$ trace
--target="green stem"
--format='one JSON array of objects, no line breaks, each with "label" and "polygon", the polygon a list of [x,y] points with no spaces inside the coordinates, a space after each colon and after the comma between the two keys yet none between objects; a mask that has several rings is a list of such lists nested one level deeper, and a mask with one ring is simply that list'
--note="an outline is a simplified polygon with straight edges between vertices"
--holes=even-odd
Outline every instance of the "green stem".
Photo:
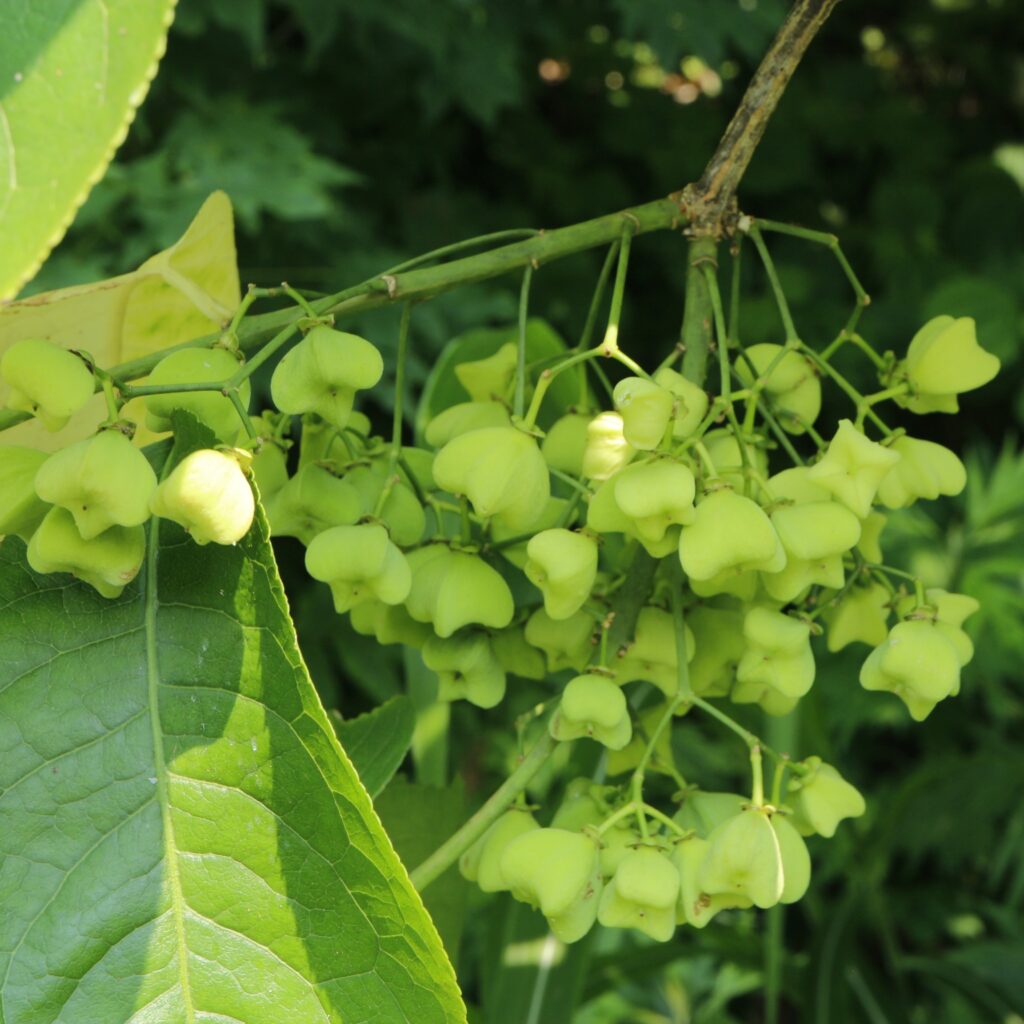
[{"label": "green stem", "polygon": [[513,412],[515,417],[522,418],[525,406],[527,318],[530,288],[533,274],[533,267],[528,265],[523,274],[520,294],[518,316],[518,335],[514,403]]},{"label": "green stem", "polygon": [[303,294],[292,287],[286,282],[282,282],[281,286],[281,291],[293,299],[304,311],[309,318],[317,318],[317,313]]},{"label": "green stem", "polygon": [[784,292],[781,285],[774,262],[771,257],[760,231],[755,223],[749,227],[748,233],[755,245],[768,278],[782,322],[787,342],[794,342],[799,339]]},{"label": "green stem", "polygon": [[863,404],[864,396],[840,373],[809,346],[799,341],[800,350],[805,354],[825,373],[832,379],[855,405],[859,414],[862,409],[866,410],[865,414],[886,437],[892,436],[893,432],[870,407]]},{"label": "green stem", "polygon": [[634,231],[633,225],[627,220],[621,229],[617,268],[610,306],[607,327],[600,347],[604,355],[611,356],[619,352],[618,343],[619,327],[624,297],[632,238]]},{"label": "green stem", "polygon": [[517,768],[480,808],[444,843],[410,873],[410,879],[415,888],[421,892],[459,858],[516,799],[546,762],[556,748],[556,742],[546,731],[541,739],[523,759]]},{"label": "green stem", "polygon": [[701,269],[705,262],[717,267],[717,243],[712,236],[703,236],[692,239],[688,247],[684,313],[680,342],[684,350],[682,369],[683,376],[702,387],[706,376],[706,367],[712,334],[713,312],[705,278]]},{"label": "green stem", "polygon": [[407,301],[403,307],[399,329],[396,360],[394,403],[391,444],[392,458],[397,461],[402,448],[402,437],[404,421],[403,416],[406,366],[408,351],[412,303]]},{"label": "green stem", "polygon": [[387,269],[382,273],[392,275],[408,271],[439,259],[485,245],[534,237],[541,233],[536,229],[508,229],[458,241],[417,256]]},{"label": "green stem", "polygon": [[259,435],[243,402],[237,388],[232,387],[226,390],[226,395],[232,403],[240,419],[250,441],[254,441],[258,439]]}]

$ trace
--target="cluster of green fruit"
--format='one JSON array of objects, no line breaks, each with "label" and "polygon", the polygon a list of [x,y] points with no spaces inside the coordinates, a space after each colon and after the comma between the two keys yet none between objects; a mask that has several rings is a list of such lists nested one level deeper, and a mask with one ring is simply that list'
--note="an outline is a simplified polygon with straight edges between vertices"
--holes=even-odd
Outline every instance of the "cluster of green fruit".
[{"label": "cluster of green fruit", "polygon": [[574,779],[548,827],[541,827],[527,806],[508,809],[460,859],[461,874],[487,892],[508,891],[516,898],[541,909],[555,935],[567,944],[583,937],[596,921],[606,927],[637,929],[657,941],[669,941],[679,923],[703,928],[719,911],[736,908],[767,907],[799,901],[810,883],[810,858],[803,837],[815,834],[832,837],[840,820],[861,815],[865,809],[863,798],[835,769],[814,757],[795,766],[784,808],[753,802],[742,795],[689,789],[680,794],[680,808],[659,834],[637,832],[629,804],[621,805],[618,787],[595,785],[590,779]]},{"label": "cluster of green fruit", "polygon": [[[140,571],[146,548],[144,525],[153,515],[178,522],[197,543],[234,544],[246,534],[254,518],[255,500],[243,467],[249,459],[246,452],[230,448],[197,450],[188,455],[160,482],[144,452],[132,442],[135,425],[114,415],[92,435],[51,454],[26,446],[0,445],[0,535],[15,534],[26,539],[28,564],[38,573],[69,572],[108,598],[117,598]],[[80,357],[45,340],[25,339],[9,347],[0,361],[0,378],[7,387],[7,407],[32,414],[50,431],[58,431],[91,400],[97,384],[93,369]],[[175,392],[147,398],[147,425],[165,431],[176,408],[190,411],[227,439],[239,420],[229,399],[213,392]],[[189,349],[167,356],[155,369],[150,382],[169,380],[178,383],[207,380],[223,369],[225,360],[237,368],[235,357],[222,349]]]},{"label": "cluster of green fruit", "polygon": [[[137,574],[144,551],[144,524],[151,514],[179,521],[197,542],[235,543],[253,521],[252,477],[274,533],[301,541],[309,574],[330,587],[335,607],[359,633],[417,649],[438,680],[438,697],[492,708],[503,699],[509,676],[557,683],[548,729],[556,741],[590,740],[602,745],[607,776],[631,772],[636,783],[668,745],[673,719],[715,696],[786,715],[812,686],[816,672],[810,640],[825,620],[830,651],[858,641],[872,648],[859,677],[864,688],[894,692],[918,720],[957,689],[973,648],[961,625],[977,606],[970,597],[899,583],[906,575],[884,565],[879,539],[888,510],[963,490],[965,469],[953,451],[884,427],[868,399],[803,461],[787,438],[816,440],[821,403],[820,365],[799,343],[741,348],[730,368],[742,390],[713,397],[667,364],[650,376],[637,366],[610,391],[612,409],[566,408],[535,426],[552,375],[603,351],[571,356],[530,381],[515,343],[454,368],[467,397],[427,423],[421,447],[402,444],[400,414],[391,441],[374,436],[354,397],[380,381],[384,362],[372,343],[315,320],[273,371],[270,393],[277,410],[249,419],[246,383],[230,394],[207,385],[236,379],[240,361],[231,348],[179,349],[158,363],[145,387],[147,427],[165,431],[179,409],[203,422],[224,446],[188,455],[161,483],[116,414],[95,436],[48,456],[23,448],[0,448],[0,532],[27,536],[29,563],[40,572],[68,571],[112,598]],[[487,891],[507,890],[540,908],[563,941],[579,939],[596,921],[667,939],[680,921],[702,927],[720,909],[791,903],[807,889],[810,866],[803,835],[832,835],[839,820],[863,813],[863,799],[833,768],[813,758],[784,767],[768,800],[763,793],[758,752],[751,796],[709,793],[682,784],[672,817],[644,802],[640,789],[574,784],[548,828],[519,806],[500,818],[462,860],[462,871]],[[999,362],[977,345],[973,320],[938,317],[917,332],[904,359],[880,358],[884,396],[915,412],[955,412],[958,394],[991,380]],[[43,341],[11,346],[0,365],[10,408],[27,410],[55,430],[93,395],[97,378],[85,360]],[[644,560],[652,566],[644,592],[636,595],[632,572]],[[607,643],[617,616],[630,623],[625,643]],[[775,436],[796,463],[778,468]],[[293,419],[301,418],[297,457],[290,454]],[[868,415],[883,435],[873,441],[862,426]],[[244,426],[252,453],[236,448]]]}]

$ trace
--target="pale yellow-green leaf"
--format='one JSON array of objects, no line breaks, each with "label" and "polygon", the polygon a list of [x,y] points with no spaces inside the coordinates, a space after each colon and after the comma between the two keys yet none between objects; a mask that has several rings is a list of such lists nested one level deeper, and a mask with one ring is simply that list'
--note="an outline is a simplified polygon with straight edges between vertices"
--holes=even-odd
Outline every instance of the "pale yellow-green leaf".
[{"label": "pale yellow-green leaf", "polygon": [[142,103],[165,48],[176,0],[0,0],[0,238],[0,298],[11,297],[32,277],[68,227],[74,215],[124,139],[138,106]]},{"label": "pale yellow-green leaf", "polygon": [[[205,202],[180,240],[171,247],[151,257],[135,271],[111,279],[36,295],[22,301],[0,306],[0,352],[23,338],[43,338],[67,348],[88,351],[100,366],[106,368],[217,331],[238,305],[240,294],[231,203],[224,192],[214,192]],[[51,434],[33,420],[5,432],[4,442],[55,450],[91,433],[105,415],[104,400],[99,395],[62,430]],[[0,405],[6,397],[6,386],[0,382]]]}]

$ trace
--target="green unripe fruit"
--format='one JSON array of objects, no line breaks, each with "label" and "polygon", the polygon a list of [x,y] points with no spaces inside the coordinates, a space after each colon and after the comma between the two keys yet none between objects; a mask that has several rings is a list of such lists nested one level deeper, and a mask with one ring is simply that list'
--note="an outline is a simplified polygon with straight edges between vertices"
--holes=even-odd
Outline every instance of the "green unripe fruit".
[{"label": "green unripe fruit", "polygon": [[835,768],[816,757],[809,757],[801,764],[806,770],[794,775],[789,781],[787,802],[794,811],[792,823],[796,830],[804,835],[819,834],[826,837],[833,837],[840,820],[857,817],[865,813],[866,805],[863,797],[858,790],[845,780]]},{"label": "green unripe fruit", "polygon": [[493,427],[507,427],[511,425],[510,413],[503,404],[493,401],[459,403],[449,407],[430,420],[425,429],[424,439],[432,448],[441,448],[455,437],[474,430]]},{"label": "green unripe fruit", "polygon": [[654,379],[657,384],[671,393],[673,397],[673,436],[677,441],[690,437],[704,418],[708,410],[709,402],[707,394],[704,390],[673,369],[666,367],[655,372]]},{"label": "green unripe fruit", "polygon": [[373,387],[379,382],[383,372],[383,360],[376,347],[361,337],[321,325],[314,328],[282,358],[271,378],[271,393],[274,404],[283,412],[295,415],[313,412],[340,430],[347,425],[351,416],[355,392]]},{"label": "green unripe fruit", "polygon": [[318,534],[332,527],[354,524],[361,515],[362,509],[358,494],[348,481],[340,479],[319,464],[311,463],[304,466],[275,494],[265,504],[273,536],[293,536],[307,546]]},{"label": "green unripe fruit", "polygon": [[831,441],[823,458],[811,468],[808,475],[811,480],[830,492],[861,519],[867,518],[880,483],[900,460],[899,453],[869,440],[849,419],[840,420],[838,429]]},{"label": "green unripe fruit", "polygon": [[670,707],[670,703],[666,701],[650,705],[636,715],[637,727],[630,742],[620,750],[606,750],[607,775],[613,776],[635,769],[645,756],[650,737],[657,736],[646,770],[669,773],[674,762],[671,746],[671,729],[660,728]]},{"label": "green unripe fruit", "polygon": [[91,586],[104,597],[111,599],[118,597],[139,572],[145,555],[145,531],[142,526],[126,527],[114,526],[95,538],[87,540],[82,538],[70,513],[63,508],[54,507],[47,514],[29,541],[26,558],[32,569],[39,573],[68,572]]},{"label": "green unripe fruit", "polygon": [[861,533],[860,520],[846,507],[836,502],[828,501],[779,506],[771,512],[772,523],[787,553],[797,559],[808,561],[848,552],[857,544]]},{"label": "green unripe fruit", "polygon": [[[703,438],[703,443],[715,467],[718,478],[742,490],[745,480],[743,469],[743,456],[740,444],[732,431],[724,428],[708,431]],[[750,468],[762,476],[767,476],[768,462],[767,455],[762,448],[748,445],[745,450]]]},{"label": "green unripe fruit", "polygon": [[739,814],[749,802],[747,798],[738,794],[722,792],[711,792],[697,789],[686,792],[683,803],[672,819],[685,829],[691,829],[701,838],[706,838],[721,824]]},{"label": "green unripe fruit", "polygon": [[548,431],[541,444],[541,452],[550,467],[575,477],[583,476],[583,460],[588,440],[588,427],[591,420],[591,416],[581,413],[568,413],[557,420]]},{"label": "green unripe fruit", "polygon": [[707,580],[690,579],[690,588],[697,597],[707,598],[731,596],[745,603],[752,603],[759,593],[762,577],[754,570],[738,570],[734,568],[724,570]]},{"label": "green unripe fruit", "polygon": [[665,853],[650,846],[640,846],[624,854],[612,880],[604,890],[600,903],[598,920],[604,927],[635,928],[656,941],[668,941],[675,934],[676,910],[681,880],[677,868]]},{"label": "green unripe fruit", "polygon": [[250,468],[261,501],[265,504],[288,483],[287,458],[285,450],[275,442],[265,440],[259,450],[253,457]]},{"label": "green unripe fruit", "polygon": [[912,390],[911,396],[899,401],[914,412],[955,412],[959,409],[955,395],[983,386],[995,377],[1000,367],[1000,359],[978,346],[974,318],[964,317],[938,316],[929,321],[916,333],[910,343],[903,370]]},{"label": "green unripe fruit", "polygon": [[469,881],[477,883],[483,892],[496,892],[508,890],[510,886],[501,871],[500,862],[505,849],[511,841],[520,835],[536,830],[540,827],[530,812],[520,808],[512,808],[500,816],[487,830],[459,859],[459,872]]},{"label": "green unripe fruit", "polygon": [[582,459],[582,472],[585,477],[600,481],[607,480],[625,466],[633,457],[636,451],[627,441],[623,432],[623,419],[618,412],[604,412],[599,414],[590,421],[587,428],[587,440]]},{"label": "green unripe fruit", "polygon": [[[512,529],[499,520],[491,520],[491,540],[500,545],[500,555],[507,561],[518,568],[523,569],[528,559],[528,538],[514,544],[504,543],[513,538],[522,535],[521,531]],[[530,529],[540,532],[544,530],[563,526],[566,520],[567,500],[562,498],[550,497],[543,509],[540,516]]]},{"label": "green unripe fruit", "polygon": [[819,557],[813,560],[806,560],[788,557],[786,567],[778,573],[761,575],[761,581],[766,594],[773,600],[783,604],[801,600],[813,584],[835,590],[841,589],[845,581],[845,576],[842,555],[836,554]]},{"label": "green unripe fruit", "polygon": [[811,874],[811,862],[805,843],[799,832],[784,815],[777,813],[771,816],[771,824],[776,836],[782,865],[783,879],[783,889],[779,901],[783,904],[792,904],[802,898],[809,886]]},{"label": "green unripe fruit", "polygon": [[632,736],[632,724],[626,699],[621,689],[607,676],[595,674],[582,674],[571,679],[563,692],[559,707],[550,723],[550,733],[556,740],[569,741],[586,736],[594,739],[609,749],[618,750],[628,744]]},{"label": "green unripe fruit", "polygon": [[[644,680],[652,683],[668,696],[674,696],[679,687],[675,626],[672,615],[665,610],[652,606],[645,606],[638,614],[633,642],[614,664],[616,681],[620,686],[633,681]],[[691,658],[694,650],[694,638],[688,627],[684,627],[688,654]]]},{"label": "green unripe fruit", "polygon": [[369,466],[356,466],[345,475],[345,479],[355,491],[358,498],[362,515],[378,517],[386,524],[392,540],[399,546],[408,547],[417,544],[422,538],[426,528],[425,514],[422,506],[412,490],[403,480],[397,471],[390,481],[390,486],[382,507],[378,510],[381,495],[389,483],[388,463],[382,461],[376,461]]},{"label": "green unripe fruit", "polygon": [[924,620],[911,620],[898,623],[890,632],[886,640],[869,655],[860,672],[860,683],[867,690],[886,690],[894,693],[904,702],[913,718],[918,721],[923,721],[939,702],[958,691],[960,676],[960,662],[956,648],[934,623]]},{"label": "green unripe fruit", "polygon": [[553,933],[563,942],[570,943],[582,938],[591,928],[596,918],[602,885],[598,864],[598,850],[593,840],[583,834],[551,828],[542,828],[522,834],[507,845],[501,859],[501,870],[514,898],[539,908],[547,919]]},{"label": "green unripe fruit", "polygon": [[880,543],[881,535],[888,519],[883,513],[873,510],[862,521],[862,529],[860,541],[858,542],[857,549],[868,562],[879,564],[884,563],[884,555]]},{"label": "green unripe fruit", "polygon": [[414,621],[403,605],[389,605],[377,599],[371,599],[354,606],[350,613],[350,620],[353,630],[361,635],[374,636],[378,643],[384,645],[401,644],[418,649],[434,634],[430,626]]},{"label": "green unripe fruit", "polygon": [[943,446],[929,441],[912,438],[905,435],[896,439],[890,446],[892,451],[899,453],[900,460],[881,481],[877,492],[878,500],[888,508],[896,509],[908,507],[920,498],[933,500],[941,495],[953,496],[961,493],[966,485],[966,469],[956,454]]},{"label": "green unripe fruit", "polygon": [[375,524],[335,526],[317,534],[307,548],[305,558],[306,569],[313,578],[329,584],[337,612],[343,613],[366,601],[377,600],[390,605],[400,604],[408,596],[411,583],[411,572],[405,556],[390,540],[385,529]]},{"label": "green unripe fruit", "polygon": [[[613,877],[623,859],[642,839],[631,825],[619,823],[602,834],[600,838],[599,867],[602,878],[607,879]],[[606,813],[602,818],[607,817]]]},{"label": "green unripe fruit", "polygon": [[670,526],[692,524],[696,514],[693,503],[696,485],[692,471],[685,465],[670,459],[657,459],[625,467],[610,481],[617,506],[632,522],[633,531],[643,542],[655,544],[663,539]]},{"label": "green unripe fruit", "polygon": [[529,530],[539,519],[550,497],[550,486],[547,466],[534,439],[513,427],[496,427],[473,431],[454,438],[435,457],[433,472],[438,486],[454,495],[466,495],[478,516],[484,519],[494,518],[517,533]]},{"label": "green unripe fruit", "polygon": [[712,895],[720,893],[746,897],[756,906],[766,909],[778,903],[784,891],[784,871],[778,839],[767,812],[757,807],[749,807],[716,827],[709,837],[709,848],[698,875],[697,883],[701,891]]},{"label": "green unripe fruit", "polygon": [[888,633],[888,621],[891,598],[886,588],[879,583],[871,582],[864,586],[854,585],[834,608],[826,612],[824,617],[828,625],[827,647],[830,652],[837,652],[853,642],[862,642],[874,647],[884,642]]},{"label": "green unripe fruit", "polygon": [[518,355],[517,344],[510,342],[502,346],[491,356],[483,359],[464,362],[455,366],[454,371],[456,377],[474,402],[500,401],[508,395],[515,377]]},{"label": "green unripe fruit", "polygon": [[[171,431],[173,413],[180,410],[192,415],[211,430],[219,441],[229,445],[236,440],[242,428],[242,423],[234,406],[229,398],[217,391],[194,391],[150,395],[145,398],[147,427],[155,432]],[[188,348],[170,353],[157,363],[145,384],[150,385],[171,385],[215,382],[227,380],[239,370],[239,362],[233,354],[223,349]],[[240,397],[244,407],[249,406],[250,388],[247,380],[240,388]]]},{"label": "green unripe fruit", "polygon": [[897,614],[912,619],[923,619],[932,623],[935,627],[954,647],[961,665],[965,665],[972,659],[974,651],[973,641],[961,627],[965,619],[979,610],[980,603],[970,596],[948,592],[938,588],[928,588],[925,593],[927,608],[915,609],[916,602],[914,596],[906,596],[897,606]]},{"label": "green unripe fruit", "polygon": [[48,454],[28,447],[1,445],[0,450],[0,537],[8,535],[19,535],[27,538],[38,525],[47,512],[47,507],[37,496],[33,481],[39,468],[48,458]]},{"label": "green unripe fruit", "polygon": [[40,468],[35,479],[36,492],[42,500],[64,507],[70,512],[83,539],[90,540],[114,525],[128,527],[142,525],[150,518],[150,500],[157,486],[157,478],[147,459],[124,434],[116,430],[105,430],[88,439],[74,444],[52,455]]},{"label": "green unripe fruit", "polygon": [[411,554],[412,584],[406,605],[413,620],[431,623],[439,637],[449,637],[463,626],[475,624],[501,630],[510,624],[514,611],[514,603],[508,585],[500,574],[481,558],[467,553],[453,551],[445,545],[430,545]]},{"label": "green unripe fruit", "polygon": [[[318,463],[344,465],[352,458],[341,431],[315,414],[307,414],[301,417],[298,469],[310,463]],[[348,429],[352,429],[350,420]],[[353,417],[359,414],[353,413]]]},{"label": "green unripe fruit", "polygon": [[542,607],[534,612],[527,621],[525,635],[528,643],[542,651],[546,658],[549,672],[556,672],[567,668],[582,671],[590,659],[594,646],[592,641],[595,629],[594,620],[582,610],[566,620],[553,620]]},{"label": "green unripe fruit", "polygon": [[547,668],[544,656],[539,650],[528,643],[525,636],[525,631],[523,625],[516,625],[495,632],[491,638],[493,650],[506,674],[534,680],[544,680],[547,675]]},{"label": "green unripe fruit", "polygon": [[93,374],[77,355],[48,341],[36,339],[23,339],[10,345],[0,358],[0,377],[9,387],[5,404],[9,409],[29,413],[39,419],[47,430],[54,432],[63,428],[71,417],[91,399],[95,385]]},{"label": "green unripe fruit", "polygon": [[805,356],[793,349],[785,350],[783,346],[765,343],[749,346],[745,351],[746,358],[737,359],[735,365],[737,374],[746,387],[753,386],[756,377],[762,379],[768,374],[763,393],[771,409],[775,411],[781,426],[786,430],[796,435],[805,433],[805,424],[813,425],[821,410],[821,385],[813,363]]},{"label": "green unripe fruit", "polygon": [[622,419],[624,439],[634,448],[641,450],[652,450],[658,447],[665,435],[672,417],[674,402],[672,394],[657,384],[639,377],[627,377],[617,383],[613,392],[613,402]]},{"label": "green unripe fruit", "polygon": [[439,683],[438,699],[444,701],[463,699],[484,709],[496,706],[504,697],[506,686],[506,675],[494,652],[487,636],[481,633],[465,632],[448,638],[434,636],[427,640],[422,649],[423,662],[438,675]]},{"label": "green unripe fruit", "polygon": [[154,515],[178,522],[200,546],[212,542],[220,544],[236,544],[248,531],[255,515],[255,503],[251,487],[236,459],[230,455],[209,448],[188,454],[158,486],[151,498],[150,507]]},{"label": "green unripe fruit", "polygon": [[814,481],[810,476],[811,466],[794,466],[771,476],[768,480],[769,490],[777,502],[790,502],[796,505],[802,505],[812,503],[829,502],[833,500],[831,492]]},{"label": "green unripe fruit", "polygon": [[542,591],[545,610],[552,619],[561,620],[569,618],[581,608],[589,596],[596,578],[598,562],[597,544],[590,536],[556,527],[537,534],[527,544],[527,560],[524,571],[528,579]]},{"label": "green unripe fruit", "polygon": [[600,825],[606,815],[590,790],[593,785],[590,779],[574,780],[586,784],[586,789],[581,793],[573,792],[573,783],[568,787],[566,797],[552,818],[551,827],[568,831],[575,832]]},{"label": "green unripe fruit", "polygon": [[815,664],[810,645],[810,628],[808,623],[762,606],[755,606],[748,611],[744,619],[743,633],[747,641],[747,648],[737,668],[737,680],[740,685],[733,697],[742,702],[760,700],[764,690],[773,690],[787,698],[799,698],[809,691],[815,677]]},{"label": "green unripe fruit", "polygon": [[698,696],[725,696],[733,685],[736,668],[746,649],[742,631],[743,615],[739,610],[699,604],[687,612],[686,620],[694,638],[694,656],[689,668],[690,686]]},{"label": "green unripe fruit", "polygon": [[786,557],[782,544],[767,514],[753,501],[728,488],[722,488],[711,492],[698,502],[693,522],[682,527],[679,544],[679,556],[684,571],[694,580],[707,580],[727,570],[738,572],[749,570],[776,572],[785,567]]},{"label": "green unripe fruit", "polygon": [[733,893],[717,893],[712,895],[702,890],[699,877],[711,845],[705,838],[695,836],[676,844],[670,856],[680,878],[679,896],[676,911],[677,924],[687,923],[697,928],[704,928],[716,914],[723,910],[738,908],[747,909],[753,905],[751,900],[745,896]]}]

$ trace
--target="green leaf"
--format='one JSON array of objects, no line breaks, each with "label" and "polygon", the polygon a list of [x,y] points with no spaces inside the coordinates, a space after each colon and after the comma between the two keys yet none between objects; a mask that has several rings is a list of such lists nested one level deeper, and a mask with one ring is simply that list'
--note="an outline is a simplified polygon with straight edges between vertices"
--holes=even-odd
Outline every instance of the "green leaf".
[{"label": "green leaf", "polygon": [[[421,439],[427,423],[440,412],[453,405],[471,400],[455,374],[455,367],[461,363],[484,359],[492,355],[509,342],[515,343],[518,339],[518,326],[510,327],[472,329],[453,339],[446,345],[425,383],[416,414],[415,428],[417,438]],[[568,350],[565,342],[545,320],[529,319],[526,326],[526,356],[528,364],[543,361],[546,367]],[[550,425],[557,416],[557,410],[562,410],[576,403],[579,397],[579,378],[575,372],[569,371],[554,379],[539,419],[542,426]]]},{"label": "green leaf", "polygon": [[342,746],[356,769],[360,779],[371,797],[376,797],[389,782],[405,757],[411,744],[416,717],[412,704],[408,697],[403,695],[395,697],[365,714],[345,721],[337,711],[331,711],[330,716]]},{"label": "green leaf", "polygon": [[[443,787],[412,783],[397,775],[375,801],[375,807],[387,832],[404,863],[415,868],[463,824],[466,815],[462,781]],[[423,898],[452,961],[456,962],[463,928],[467,887],[454,863],[426,889]]]},{"label": "green leaf", "polygon": [[430,922],[319,702],[299,654],[262,516],[240,545],[198,547],[173,523],[151,520],[144,570],[117,601],[105,601],[70,576],[36,576],[26,567],[22,542],[9,537],[0,547],[0,1008],[3,1024],[123,1024],[149,1019],[164,1024],[386,1021],[446,1024],[466,1019],[453,972]]},{"label": "green leaf", "polygon": [[176,0],[38,0],[30,5],[15,0],[0,0],[0,22],[4,27],[0,49],[0,228],[5,243],[0,251],[0,299],[11,298],[38,269],[48,253],[63,236],[74,215],[124,139],[135,112],[143,100],[164,50]]}]

